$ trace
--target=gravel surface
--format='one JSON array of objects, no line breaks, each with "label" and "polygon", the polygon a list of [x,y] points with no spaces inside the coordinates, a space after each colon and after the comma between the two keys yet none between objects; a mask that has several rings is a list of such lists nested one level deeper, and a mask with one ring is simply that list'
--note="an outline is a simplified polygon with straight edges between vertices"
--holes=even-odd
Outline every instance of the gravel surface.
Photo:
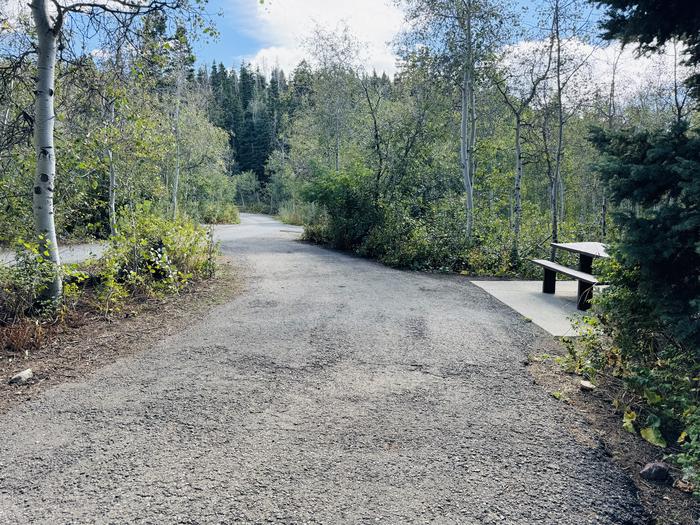
[{"label": "gravel surface", "polygon": [[546,335],[461,278],[395,271],[372,262],[297,242],[298,230],[262,217],[245,215],[241,226],[217,229],[225,251],[240,260],[247,275],[247,289],[238,298],[212,311],[204,320],[150,350],[102,369],[82,383],[64,384],[6,414],[0,422],[0,523],[396,523],[639,524],[648,522],[631,482],[587,436],[572,410],[533,383],[522,361],[546,341]]},{"label": "gravel surface", "polygon": [[[90,243],[88,244],[80,244],[64,246],[59,248],[61,263],[66,264],[70,264],[82,262],[90,258],[98,258],[106,251],[106,243]],[[0,263],[5,264],[13,264],[15,260],[15,255],[13,251],[5,249],[0,251]]]}]

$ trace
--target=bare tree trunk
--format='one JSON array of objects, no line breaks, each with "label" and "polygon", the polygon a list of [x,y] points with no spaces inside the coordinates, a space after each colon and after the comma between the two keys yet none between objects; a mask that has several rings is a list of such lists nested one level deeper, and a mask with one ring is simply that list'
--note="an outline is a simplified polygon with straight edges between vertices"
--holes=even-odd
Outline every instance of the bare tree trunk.
[{"label": "bare tree trunk", "polygon": [[601,211],[601,231],[602,239],[604,240],[607,234],[607,208],[608,206],[607,201],[607,197],[604,189],[603,191]]},{"label": "bare tree trunk", "polygon": [[177,219],[178,207],[178,199],[180,172],[180,111],[182,91],[182,71],[178,71],[176,94],[176,100],[174,117],[175,123],[175,143],[176,147],[175,158],[175,170],[173,180],[172,206],[173,208],[173,219]]},{"label": "bare tree trunk", "polygon": [[562,222],[565,220],[565,212],[566,214],[565,205],[565,193],[566,195],[565,184],[563,178],[560,173],[558,184],[559,197],[558,201],[559,205],[559,221]]},{"label": "bare tree trunk", "polygon": [[461,109],[460,148],[460,159],[465,191],[465,210],[466,216],[467,238],[471,238],[473,222],[473,205],[472,162],[470,153],[471,135],[469,130],[470,110],[469,78],[468,65],[463,74]]},{"label": "bare tree trunk", "polygon": [[[109,184],[108,197],[110,234],[115,236],[116,232],[116,171],[114,163],[113,152],[110,144],[110,146],[106,152],[109,164]],[[109,102],[109,112],[111,125],[114,125],[115,119],[115,100],[111,99]]]},{"label": "bare tree trunk", "polygon": [[[554,243],[558,242],[558,231],[559,227],[558,216],[558,194],[556,181],[552,180],[550,184],[550,203],[551,225],[551,242]],[[556,248],[552,246],[551,249],[550,256],[551,260],[555,260]]]},{"label": "bare tree trunk", "polygon": [[521,133],[522,129],[522,121],[520,115],[516,115],[515,138],[515,146],[516,168],[513,199],[513,241],[511,258],[513,264],[517,264],[519,257],[519,244],[522,216],[522,206],[521,185],[523,174],[522,143]]},{"label": "bare tree trunk", "polygon": [[110,233],[112,235],[116,235],[116,172],[114,164],[113,153],[111,149],[108,149],[107,153],[109,164],[109,198],[108,196]]},{"label": "bare tree trunk", "polygon": [[[554,22],[553,25],[555,33],[556,51],[556,91],[557,113],[557,140],[553,178],[551,182],[551,200],[552,222],[551,226],[552,232],[552,243],[558,242],[558,216],[559,208],[557,196],[561,182],[561,169],[563,149],[564,113],[562,97],[562,75],[561,71],[562,65],[560,28],[560,7],[559,0],[555,0]],[[556,248],[552,247],[551,252],[552,259],[554,259]]]},{"label": "bare tree trunk", "polygon": [[31,6],[32,13],[37,32],[38,48],[34,141],[36,158],[36,175],[33,193],[33,213],[41,251],[48,254],[56,269],[56,274],[49,288],[48,293],[53,302],[59,304],[62,294],[62,282],[60,272],[60,258],[56,236],[53,198],[55,181],[56,161],[54,143],[54,81],[57,45],[57,36],[61,21],[57,20],[52,28],[48,6],[48,0],[33,0]]}]

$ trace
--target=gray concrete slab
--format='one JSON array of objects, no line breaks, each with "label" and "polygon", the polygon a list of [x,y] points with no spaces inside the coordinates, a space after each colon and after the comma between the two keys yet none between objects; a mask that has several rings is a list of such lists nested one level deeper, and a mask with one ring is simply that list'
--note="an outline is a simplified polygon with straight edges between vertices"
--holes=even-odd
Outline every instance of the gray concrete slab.
[{"label": "gray concrete slab", "polygon": [[490,281],[470,281],[475,285],[481,288],[497,299],[533,322],[554,336],[573,336],[577,334],[571,323],[571,318],[580,318],[583,313],[576,309],[577,293],[577,281],[557,281],[556,294],[552,295],[542,293],[542,281],[508,281],[492,280]]}]

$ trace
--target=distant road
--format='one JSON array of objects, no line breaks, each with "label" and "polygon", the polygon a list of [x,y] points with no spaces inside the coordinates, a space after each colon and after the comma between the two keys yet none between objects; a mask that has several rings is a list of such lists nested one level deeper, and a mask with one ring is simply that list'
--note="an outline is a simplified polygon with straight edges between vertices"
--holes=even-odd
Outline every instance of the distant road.
[{"label": "distant road", "polygon": [[[69,264],[81,262],[92,257],[100,257],[104,252],[107,246],[103,243],[90,243],[86,244],[79,244],[60,247],[59,251],[62,263]],[[0,263],[11,264],[14,262],[15,256],[12,251],[4,250],[0,250]]]},{"label": "distant road", "polygon": [[[285,225],[268,216],[242,213],[240,225],[214,225],[215,239],[222,242],[243,236],[248,232],[252,235],[257,235],[261,231],[273,231],[282,228],[291,233],[300,233],[304,230],[298,226]],[[82,262],[90,258],[100,257],[106,249],[106,244],[102,242],[89,243],[64,246],[60,248],[61,263],[68,264]],[[0,250],[0,263],[11,264],[14,260],[14,252],[7,250]]]}]

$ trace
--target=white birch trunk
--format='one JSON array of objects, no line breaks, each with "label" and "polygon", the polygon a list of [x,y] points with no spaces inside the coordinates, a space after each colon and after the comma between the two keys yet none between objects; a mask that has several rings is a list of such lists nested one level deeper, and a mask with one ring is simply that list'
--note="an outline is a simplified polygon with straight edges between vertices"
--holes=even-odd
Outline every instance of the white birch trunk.
[{"label": "white birch trunk", "polygon": [[465,23],[466,54],[461,89],[461,116],[460,139],[460,159],[465,191],[466,234],[468,240],[472,237],[474,214],[473,184],[474,178],[474,160],[473,153],[476,141],[475,126],[475,112],[474,73],[474,61],[472,45],[471,12],[471,5],[469,4],[464,14],[466,18]]},{"label": "white birch trunk", "polygon": [[[558,217],[559,211],[558,195],[561,188],[561,169],[563,149],[564,115],[563,101],[562,70],[562,59],[560,25],[560,5],[559,0],[556,0],[555,4],[554,19],[553,27],[555,32],[556,52],[556,90],[557,115],[557,139],[555,156],[554,177],[551,183],[550,194],[551,213],[552,217],[551,230],[552,235],[551,242],[554,243],[558,242],[558,230],[559,224]],[[552,247],[551,252],[552,261],[555,256],[556,248]],[[565,204],[562,201],[561,206]]]},{"label": "white birch trunk", "polygon": [[33,0],[31,5],[32,15],[37,28],[38,50],[34,140],[36,159],[36,172],[33,193],[33,211],[36,229],[40,239],[39,243],[42,253],[47,253],[56,269],[56,273],[47,293],[55,304],[60,303],[62,292],[62,282],[60,272],[60,259],[56,236],[53,199],[56,168],[56,160],[54,144],[54,83],[58,27],[52,27],[48,9],[48,0]]},{"label": "white birch trunk", "polygon": [[519,244],[522,216],[522,205],[521,186],[523,174],[522,143],[521,135],[522,127],[522,121],[520,115],[516,115],[515,138],[515,146],[516,168],[513,199],[514,204],[513,215],[513,242],[511,258],[513,263],[517,264],[519,257]]},{"label": "white birch trunk", "polygon": [[173,180],[173,192],[172,197],[173,219],[177,219],[178,207],[178,199],[180,172],[180,110],[182,90],[182,72],[178,72],[175,113],[174,115],[175,139],[176,150],[175,155],[175,170]]},{"label": "white birch trunk", "polygon": [[[114,163],[113,152],[110,145],[106,152],[109,164],[109,192],[108,196],[109,216],[110,234],[115,236],[116,232],[116,171]],[[115,119],[115,101],[110,99],[108,110],[109,110],[110,120],[111,124],[114,125]]]},{"label": "white birch trunk", "polygon": [[107,149],[107,153],[109,164],[109,213],[110,235],[116,235],[116,172],[114,164],[113,153],[111,149]]},{"label": "white birch trunk", "polygon": [[466,68],[463,75],[461,109],[460,146],[460,160],[465,190],[465,206],[467,233],[467,238],[471,238],[473,219],[473,192],[471,172],[471,168],[472,164],[469,153],[470,136],[468,127],[469,117],[469,99],[467,83],[468,75]]}]

